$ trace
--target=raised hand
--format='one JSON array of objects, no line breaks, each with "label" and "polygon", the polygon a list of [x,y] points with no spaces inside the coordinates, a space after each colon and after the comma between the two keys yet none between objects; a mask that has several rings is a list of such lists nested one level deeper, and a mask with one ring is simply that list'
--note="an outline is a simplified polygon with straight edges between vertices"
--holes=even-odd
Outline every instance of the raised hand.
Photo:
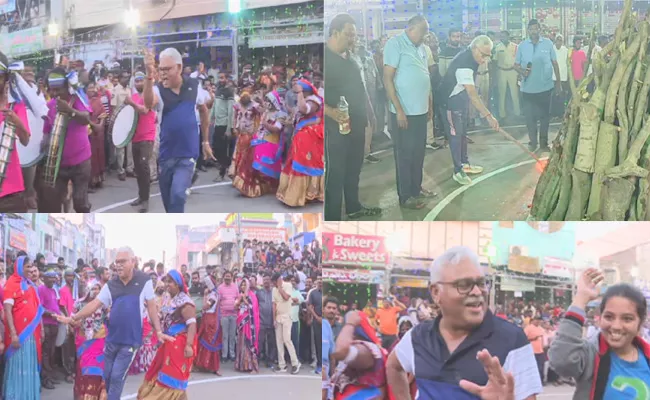
[{"label": "raised hand", "polygon": [[505,373],[497,357],[492,357],[487,349],[483,349],[477,353],[477,358],[483,365],[484,369],[488,376],[488,383],[484,386],[480,386],[472,382],[465,380],[461,380],[459,384],[461,388],[479,397],[483,400],[515,400],[514,377],[509,373]]},{"label": "raised hand", "polygon": [[144,62],[147,73],[150,78],[154,76],[156,64],[155,59],[155,52],[151,49],[145,49],[144,54]]}]

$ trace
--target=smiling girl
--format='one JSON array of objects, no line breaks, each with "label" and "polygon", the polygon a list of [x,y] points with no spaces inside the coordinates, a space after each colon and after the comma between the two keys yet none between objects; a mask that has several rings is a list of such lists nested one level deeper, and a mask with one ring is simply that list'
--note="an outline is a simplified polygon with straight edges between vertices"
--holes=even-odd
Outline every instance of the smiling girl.
[{"label": "smiling girl", "polygon": [[650,346],[639,334],[647,315],[647,303],[642,293],[633,286],[626,284],[619,284],[609,287],[605,293],[600,304],[600,332],[591,339],[583,339],[582,330],[585,319],[585,308],[589,302],[599,297],[600,293],[598,284],[603,281],[603,276],[598,270],[591,268],[584,271],[577,284],[577,291],[572,304],[561,323],[555,339],[551,344],[548,354],[552,368],[562,376],[575,377],[577,384],[573,399],[608,400],[620,399],[637,400],[650,399]]}]

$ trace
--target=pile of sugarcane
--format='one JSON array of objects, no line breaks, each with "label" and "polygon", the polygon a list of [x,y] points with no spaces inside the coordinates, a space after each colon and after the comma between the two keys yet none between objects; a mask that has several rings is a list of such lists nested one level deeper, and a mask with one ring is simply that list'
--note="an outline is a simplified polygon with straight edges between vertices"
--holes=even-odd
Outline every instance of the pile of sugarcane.
[{"label": "pile of sugarcane", "polygon": [[[592,72],[576,88],[570,64],[568,70],[572,96],[559,133],[554,141],[549,161],[537,184],[531,211],[531,218],[535,220],[575,221],[580,220],[650,220],[650,175],[650,158],[648,106],[650,83],[649,23],[638,19],[637,14],[632,12],[632,0],[625,0],[623,12],[613,41],[594,57]],[[590,60],[596,34],[595,28],[592,32],[587,59]]]}]

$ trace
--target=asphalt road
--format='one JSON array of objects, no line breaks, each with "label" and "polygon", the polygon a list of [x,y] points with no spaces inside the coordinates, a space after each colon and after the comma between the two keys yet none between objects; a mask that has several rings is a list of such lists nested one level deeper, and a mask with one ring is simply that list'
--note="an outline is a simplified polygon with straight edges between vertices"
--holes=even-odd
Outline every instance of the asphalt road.
[{"label": "asphalt road", "polygon": [[[415,221],[430,220],[525,220],[529,213],[529,209],[540,172],[534,159],[513,143],[507,140],[500,134],[489,129],[485,129],[469,133],[475,143],[468,145],[469,163],[484,166],[484,173],[472,176],[475,182],[464,188],[452,179],[453,166],[450,149],[427,150],[425,154],[423,187],[436,192],[438,196],[430,200],[422,210],[410,210],[400,208],[396,189],[395,162],[392,149],[381,150],[374,155],[382,161],[375,164],[364,163],[360,181],[360,200],[365,205],[383,208],[383,213],[380,218],[372,218],[386,221],[405,220]],[[518,125],[513,127],[505,127],[505,130],[525,145],[529,142],[525,126]],[[559,130],[559,124],[552,124],[549,136],[552,141]]]},{"label": "asphalt road", "polygon": [[[230,212],[322,212],[322,203],[317,202],[308,204],[303,208],[294,208],[288,207],[279,201],[271,194],[258,198],[248,198],[240,195],[239,191],[233,188],[230,180],[223,182],[216,183],[212,181],[217,175],[217,169],[211,168],[206,172],[199,172],[199,177],[186,203],[185,213]],[[137,197],[138,190],[136,178],[129,178],[125,181],[118,181],[116,172],[108,175],[103,188],[89,195],[90,202],[92,206],[91,212],[120,213],[132,213],[138,210],[129,204]],[[151,198],[149,202],[149,213],[164,213],[162,201],[160,197],[158,184],[154,182],[151,186]]]},{"label": "asphalt road", "polygon": [[[250,399],[269,400],[297,400],[318,399],[321,390],[320,375],[315,374],[312,368],[303,365],[300,373],[294,376],[288,373],[275,373],[268,368],[262,367],[258,375],[237,373],[232,362],[222,364],[221,372],[223,376],[219,377],[213,374],[197,373],[192,373],[187,393],[190,400],[216,399],[246,400]],[[72,384],[62,383],[53,390],[43,390],[41,400],[66,400],[72,398],[73,388]],[[128,377],[123,393],[122,400],[136,399],[137,392],[144,378],[144,373]]]}]

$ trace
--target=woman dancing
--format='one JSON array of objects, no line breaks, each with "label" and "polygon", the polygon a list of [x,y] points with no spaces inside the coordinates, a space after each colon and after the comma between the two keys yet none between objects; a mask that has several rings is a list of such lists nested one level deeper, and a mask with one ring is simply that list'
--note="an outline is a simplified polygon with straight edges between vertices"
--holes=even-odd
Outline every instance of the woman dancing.
[{"label": "woman dancing", "polygon": [[39,372],[41,363],[42,337],[42,331],[41,322],[44,310],[40,303],[36,286],[29,277],[36,275],[36,268],[25,255],[15,260],[13,275],[7,280],[4,290],[4,298],[3,303],[5,315],[5,333],[4,337],[5,349],[5,366],[3,388],[3,400],[40,400],[41,385]]},{"label": "woman dancing", "polygon": [[276,191],[282,166],[281,159],[284,140],[284,123],[288,117],[284,109],[283,103],[277,91],[272,91],[265,96],[264,105],[264,113],[261,118],[258,131],[247,149],[248,154],[241,154],[245,159],[237,177],[235,177],[234,186],[238,188],[243,195],[249,197],[258,197]]},{"label": "woman dancing", "polygon": [[259,331],[260,327],[259,306],[257,297],[250,287],[248,279],[243,279],[240,285],[240,293],[235,303],[235,307],[238,311],[237,318],[237,339],[235,365],[236,371],[257,373],[259,369],[258,363],[259,347]]},{"label": "woman dancing", "polygon": [[[104,399],[106,395],[105,383],[103,378],[104,364],[104,348],[106,333],[106,322],[109,310],[102,306],[90,316],[79,322],[76,329],[77,367],[74,384],[74,400],[97,400]],[[101,288],[101,282],[94,280],[88,284],[86,296],[77,301],[74,308],[75,313],[79,312],[82,308],[97,297]]]},{"label": "woman dancing", "polygon": [[183,400],[187,399],[186,391],[196,351],[196,312],[194,303],[189,296],[186,284],[181,274],[175,270],[171,270],[165,278],[166,288],[170,296],[170,301],[161,308],[162,328],[166,335],[174,337],[174,341],[166,341],[158,349],[154,359],[146,374],[145,379],[138,392],[137,399],[164,400]]},{"label": "woman dancing", "polygon": [[315,200],[324,201],[324,139],[323,100],[318,94],[318,90],[309,82],[305,80],[299,80],[293,89],[297,97],[297,110],[295,131],[284,168],[280,177],[279,187],[275,197],[290,207],[304,206],[306,202]]},{"label": "woman dancing", "polygon": [[219,297],[217,293],[217,287],[215,277],[209,276],[213,284],[211,289],[206,289],[207,292],[204,301],[204,310],[198,334],[199,337],[198,350],[195,362],[195,366],[200,369],[210,372],[220,376],[220,360],[222,345],[221,317],[219,313],[217,305]]},{"label": "woman dancing", "polygon": [[235,104],[235,113],[233,127],[233,132],[236,138],[236,143],[233,162],[230,173],[233,180],[233,186],[238,189],[241,193],[249,197],[257,197],[254,184],[252,184],[254,171],[251,166],[253,161],[254,154],[251,150],[251,142],[260,125],[260,119],[263,111],[259,103],[255,102],[249,91],[242,91],[239,102]]}]

